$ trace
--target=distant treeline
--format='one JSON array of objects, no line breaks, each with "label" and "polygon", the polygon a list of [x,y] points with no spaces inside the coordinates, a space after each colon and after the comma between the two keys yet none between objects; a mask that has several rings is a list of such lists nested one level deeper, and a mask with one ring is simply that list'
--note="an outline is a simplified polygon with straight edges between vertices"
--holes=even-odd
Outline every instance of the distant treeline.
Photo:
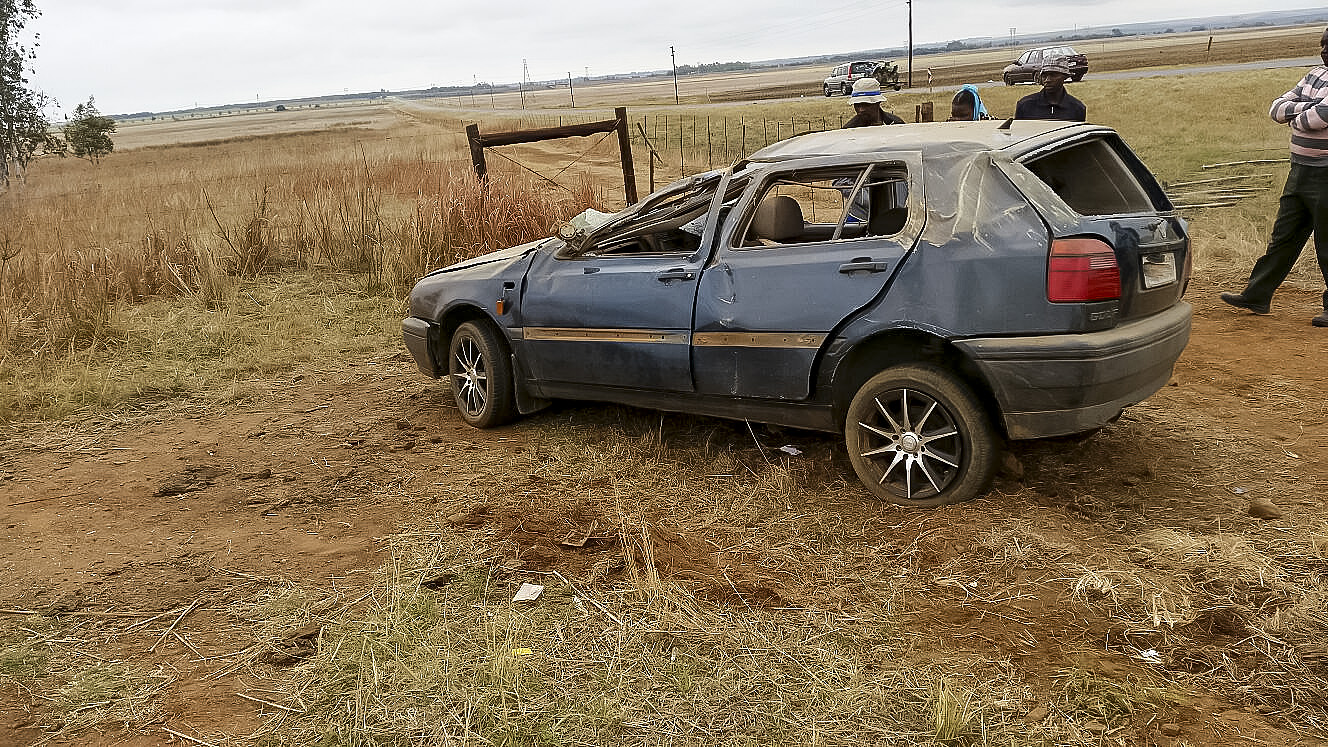
[{"label": "distant treeline", "polygon": [[704,63],[696,65],[678,65],[677,70],[678,75],[686,75],[700,73],[727,72],[752,69],[754,66],[750,63],[738,61],[732,62],[720,62]]}]

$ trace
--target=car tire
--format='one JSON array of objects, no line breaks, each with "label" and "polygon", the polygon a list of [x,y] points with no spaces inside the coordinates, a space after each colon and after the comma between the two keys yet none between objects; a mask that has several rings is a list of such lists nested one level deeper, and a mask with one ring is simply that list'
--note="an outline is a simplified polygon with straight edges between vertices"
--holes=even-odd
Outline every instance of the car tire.
[{"label": "car tire", "polygon": [[999,439],[983,406],[969,388],[950,372],[931,365],[904,365],[885,370],[864,383],[850,402],[845,421],[845,441],[851,463],[858,477],[875,496],[904,507],[933,507],[971,500],[984,492],[992,480],[998,459]]},{"label": "car tire", "polygon": [[466,322],[458,327],[451,339],[448,365],[449,381],[456,404],[463,420],[470,425],[479,428],[489,428],[509,422],[516,416],[515,397],[511,361],[505,344],[491,324],[484,322]]},{"label": "car tire", "polygon": [[1003,75],[1004,82],[1006,86],[1012,86],[1016,83],[1012,79],[1008,73]]},{"label": "car tire", "polygon": [[853,87],[852,83],[847,82],[843,84],[842,90],[842,94],[847,97],[851,97],[852,93]]},{"label": "car tire", "polygon": [[1071,77],[1071,81],[1076,83],[1082,81],[1084,74],[1079,74]]},{"label": "car tire", "polygon": [[828,98],[833,96],[833,92],[829,85],[823,85],[823,90],[824,96]]}]

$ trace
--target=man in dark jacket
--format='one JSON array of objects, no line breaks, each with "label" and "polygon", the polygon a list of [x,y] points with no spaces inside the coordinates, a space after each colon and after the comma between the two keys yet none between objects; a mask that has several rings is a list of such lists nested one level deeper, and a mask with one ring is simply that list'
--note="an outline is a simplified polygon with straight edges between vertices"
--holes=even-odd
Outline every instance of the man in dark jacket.
[{"label": "man in dark jacket", "polygon": [[871,78],[862,78],[854,83],[850,99],[856,114],[843,127],[849,128],[889,124],[901,124],[905,121],[894,114],[883,110],[881,104],[884,100],[878,80]]},{"label": "man in dark jacket", "polygon": [[1063,60],[1054,60],[1042,67],[1039,73],[1039,81],[1042,86],[1041,91],[1022,98],[1017,102],[1014,118],[1022,120],[1031,119],[1086,122],[1086,106],[1066,90],[1064,84],[1071,76],[1069,68]]}]

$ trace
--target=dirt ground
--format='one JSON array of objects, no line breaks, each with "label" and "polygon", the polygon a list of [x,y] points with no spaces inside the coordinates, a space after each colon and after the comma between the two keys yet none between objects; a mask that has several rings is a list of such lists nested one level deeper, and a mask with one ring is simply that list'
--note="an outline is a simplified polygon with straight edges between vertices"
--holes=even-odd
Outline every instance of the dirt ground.
[{"label": "dirt ground", "polygon": [[[383,562],[380,539],[414,516],[470,510],[490,492],[510,493],[523,474],[495,480],[493,470],[473,471],[468,464],[500,465],[518,456],[548,417],[595,417],[596,405],[559,404],[554,412],[487,433],[469,429],[447,402],[443,385],[420,377],[405,354],[385,353],[330,370],[307,370],[273,386],[270,399],[234,410],[175,408],[102,422],[9,428],[0,456],[0,518],[6,538],[0,550],[0,609],[60,612],[98,626],[117,625],[118,657],[171,674],[160,696],[162,727],[185,733],[251,734],[260,723],[259,705],[234,695],[252,685],[250,674],[226,667],[255,637],[234,607],[260,587],[289,582],[337,591],[338,598],[353,598],[366,581],[362,572]],[[790,506],[791,511],[834,511],[866,530],[865,545],[925,543],[940,561],[973,545],[983,528],[1033,504],[1029,521],[1082,548],[1107,553],[1146,527],[1237,528],[1259,522],[1248,513],[1249,498],[1270,499],[1284,514],[1274,522],[1297,526],[1324,522],[1328,470],[1328,391],[1322,386],[1328,331],[1309,327],[1318,294],[1292,290],[1281,293],[1271,318],[1238,313],[1215,301],[1216,288],[1199,285],[1188,294],[1196,309],[1193,337],[1168,387],[1085,444],[1016,444],[1022,475],[1003,477],[992,494],[969,505],[935,512],[900,510],[872,502],[855,484],[845,458],[824,460],[850,486],[829,506]],[[911,622],[947,641],[994,647],[991,657],[1044,658],[1049,669],[1066,665],[1064,651],[1030,650],[995,617],[974,625],[971,609],[940,596],[917,606]],[[1267,744],[1305,744],[1275,719],[1217,693],[1198,693],[1187,713],[1184,736],[1193,744],[1224,743],[1232,733]],[[0,692],[0,745],[36,744],[43,700],[11,688]],[[715,566],[714,547],[679,542],[668,548],[664,572],[695,580]],[[1006,616],[1029,618],[1021,626],[1069,626],[1090,637],[1104,633],[1063,618],[1048,599],[1017,602]],[[144,745],[178,743],[163,729],[88,732],[66,743]],[[528,484],[505,506],[513,515],[480,515],[475,522],[511,528],[540,512],[540,487]],[[538,538],[511,532],[517,546],[550,567],[577,570]],[[830,603],[836,589],[814,584],[778,592],[798,604]],[[841,449],[831,436],[780,433],[780,439],[796,439],[812,456]],[[1103,658],[1083,666],[1109,672],[1140,665]],[[746,432],[733,429],[734,450],[753,446]],[[144,612],[172,612],[146,625]]]}]

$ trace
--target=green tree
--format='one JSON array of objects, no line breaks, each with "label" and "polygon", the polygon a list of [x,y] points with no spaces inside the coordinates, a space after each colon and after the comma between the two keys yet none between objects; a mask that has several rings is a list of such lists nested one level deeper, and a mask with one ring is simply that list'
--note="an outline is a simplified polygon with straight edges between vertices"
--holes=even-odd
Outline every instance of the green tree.
[{"label": "green tree", "polygon": [[51,132],[50,125],[43,112],[49,101],[43,94],[30,88],[27,76],[35,51],[23,44],[23,31],[28,22],[40,15],[33,0],[0,0],[0,188],[8,186],[13,178],[21,179],[28,165],[35,156],[44,152],[63,152],[63,145]]},{"label": "green tree", "polygon": [[64,128],[64,138],[74,156],[87,159],[94,164],[113,151],[114,147],[110,134],[116,131],[116,123],[112,118],[101,115],[97,109],[93,97],[89,97],[87,102],[77,105],[71,118]]}]

